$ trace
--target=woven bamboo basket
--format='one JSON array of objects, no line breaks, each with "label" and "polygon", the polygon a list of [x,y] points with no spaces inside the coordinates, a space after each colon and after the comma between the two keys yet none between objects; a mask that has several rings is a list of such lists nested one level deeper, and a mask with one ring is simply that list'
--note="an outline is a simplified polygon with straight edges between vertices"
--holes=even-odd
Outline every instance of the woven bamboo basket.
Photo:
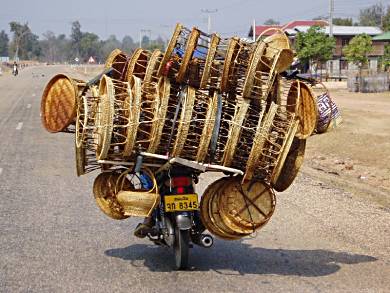
[{"label": "woven bamboo basket", "polygon": [[102,118],[97,120],[98,137],[97,142],[97,156],[98,160],[107,159],[122,159],[126,154],[126,146],[129,138],[128,131],[131,131],[130,124],[130,113],[135,106],[132,103],[132,94],[129,83],[112,79],[104,75],[99,86],[99,95],[101,99],[98,116]]},{"label": "woven bamboo basket", "polygon": [[223,90],[229,91],[233,91],[239,96],[243,96],[244,88],[246,85],[246,80],[250,67],[251,56],[253,55],[255,47],[253,44],[242,41],[239,41],[238,46],[238,51],[235,55],[232,63],[228,71],[228,84],[226,89],[222,87]]},{"label": "woven bamboo basket", "polygon": [[126,81],[127,77],[128,62],[130,61],[130,56],[128,55],[124,52],[119,49],[114,49],[110,54],[106,60],[105,65],[105,69],[113,68],[112,69],[110,76],[113,78],[119,80]]},{"label": "woven bamboo basket", "polygon": [[97,162],[96,155],[96,151],[97,147],[96,142],[97,141],[96,136],[96,118],[98,114],[98,105],[100,100],[98,94],[97,88],[93,86],[83,95],[78,98],[77,114],[75,132],[75,143],[76,165],[77,177],[91,172],[100,168],[100,166]]},{"label": "woven bamboo basket", "polygon": [[189,86],[187,93],[178,128],[178,132],[174,146],[172,155],[191,160],[202,162],[205,160],[210,143],[215,123],[215,119],[217,112],[217,92],[213,96],[209,96],[207,91],[197,90]]},{"label": "woven bamboo basket", "polygon": [[[212,209],[212,202],[219,203],[214,200],[214,197],[218,190],[228,182],[229,182],[230,178],[224,177],[214,182],[207,187],[202,196],[200,204],[200,210],[201,218],[202,222],[209,231],[216,236],[223,239],[228,240],[236,240],[241,238],[246,235],[235,232],[225,226],[218,225],[216,220],[214,216],[215,214]],[[218,222],[222,224],[222,221]]]},{"label": "woven bamboo basket", "polygon": [[250,155],[248,159],[245,171],[244,180],[250,180],[253,178],[257,178],[269,183],[271,179],[283,164],[283,154],[289,151],[293,137],[296,133],[298,125],[298,122],[295,118],[295,114],[291,114],[275,104],[273,102],[265,117],[263,125],[261,127],[261,135],[255,135]]},{"label": "woven bamboo basket", "polygon": [[225,154],[225,150],[228,144],[228,140],[231,139],[231,128],[233,127],[235,118],[240,109],[240,105],[237,99],[235,98],[228,97],[228,94],[217,94],[217,109],[216,122],[213,130],[208,153],[206,157],[206,162],[223,165],[224,158]]},{"label": "woven bamboo basket", "polygon": [[159,130],[158,134],[152,142],[154,145],[155,152],[162,155],[166,155],[171,153],[173,149],[173,145],[176,140],[177,134],[177,130],[179,123],[179,118],[181,114],[182,108],[183,93],[180,86],[175,83],[170,81],[168,77],[164,77],[164,81],[160,91],[163,91],[163,96],[159,96],[162,98],[160,105],[161,105],[158,115],[159,125]]},{"label": "woven bamboo basket", "polygon": [[127,69],[126,73],[127,77],[125,81],[129,81],[132,77],[133,76],[140,78],[142,80],[144,80],[147,71],[148,63],[153,53],[149,51],[141,48],[137,48],[133,53],[128,62]]},{"label": "woven bamboo basket", "polygon": [[173,146],[172,152],[172,156],[176,157],[181,155],[188,133],[191,121],[192,114],[196,97],[195,90],[193,87],[186,87],[183,91],[182,109],[178,122],[177,132],[176,139]]},{"label": "woven bamboo basket", "polygon": [[215,52],[216,47],[215,41],[212,43],[213,37],[203,32],[196,28],[193,28],[189,39],[185,54],[184,53],[182,65],[179,70],[177,76],[176,81],[187,84],[196,88],[199,88],[206,64],[206,59],[210,51],[210,50]]},{"label": "woven bamboo basket", "polygon": [[[266,44],[259,40],[256,44],[250,57],[248,68],[244,79],[242,96],[246,98],[254,99],[267,100],[269,94],[276,75],[274,63],[271,67],[268,67],[268,63],[265,63],[262,59],[265,53],[266,48]],[[266,71],[263,67],[267,67]]]},{"label": "woven bamboo basket", "polygon": [[282,169],[277,177],[272,178],[271,184],[276,191],[281,192],[285,191],[294,181],[303,163],[306,145],[306,140],[302,140],[295,137],[293,140],[291,147],[285,159]]},{"label": "woven bamboo basket", "polygon": [[138,104],[140,110],[140,114],[138,122],[137,127],[131,130],[136,132],[135,143],[135,147],[140,151],[151,151],[153,150],[149,147],[154,144],[153,142],[157,138],[153,136],[154,134],[154,128],[160,123],[158,115],[160,106],[160,102],[159,91],[158,83],[154,82],[147,82],[143,81],[141,87],[141,97],[140,104]]},{"label": "woven bamboo basket", "polygon": [[[147,190],[142,187],[133,183],[138,179],[137,174],[133,173],[129,170],[124,171],[120,176],[117,181],[116,187],[117,187],[116,197],[119,204],[123,207],[124,215],[129,216],[148,217],[159,203],[160,197],[156,180],[153,174],[150,170],[146,168],[142,170],[151,179],[153,183],[153,187],[151,189]],[[127,180],[125,179],[128,178],[132,184],[132,188],[129,190],[123,190],[123,180]]]},{"label": "woven bamboo basket", "polygon": [[243,184],[241,183],[242,179],[241,177],[233,177],[220,188],[219,207],[219,214],[223,223],[231,230],[237,233],[250,235],[265,225],[272,216],[275,209],[276,201],[275,194],[270,186],[261,181],[248,181]]},{"label": "woven bamboo basket", "polygon": [[[179,80],[184,77],[184,74],[187,69],[188,64],[191,58],[188,52],[186,57],[185,54],[195,47],[197,39],[196,29],[191,30],[185,27],[181,24],[177,24],[167,47],[161,62],[158,72],[158,76],[166,76],[175,80],[178,76],[180,70],[180,75]],[[191,34],[194,30],[196,32]]]},{"label": "woven bamboo basket", "polygon": [[85,87],[86,85],[84,81],[72,78],[62,74],[58,74],[51,79],[47,84],[44,90],[41,100],[41,120],[43,125],[46,130],[53,133],[58,132],[72,132],[70,126],[74,126],[76,115],[77,99]]},{"label": "woven bamboo basket", "polygon": [[325,85],[322,83],[318,83],[323,89],[323,93],[317,96],[316,98],[318,113],[316,128],[316,133],[323,133],[328,131],[329,129],[337,127],[342,121],[341,115],[339,110],[337,106],[334,101],[333,101],[329,92]]},{"label": "woven bamboo basket", "polygon": [[[290,66],[293,61],[294,54],[291,48],[290,42],[288,38],[284,32],[280,29],[276,28],[272,28],[263,32],[258,38],[257,42],[264,42],[266,45],[265,51],[261,58],[263,62],[261,63],[263,71],[267,71],[270,68],[274,68],[276,72],[280,73],[286,70]],[[275,31],[275,33],[265,38],[263,37],[265,33],[270,31]]]},{"label": "woven bamboo basket", "polygon": [[75,129],[76,145],[79,146],[83,146],[93,151],[96,151],[96,134],[97,126],[96,121],[98,113],[100,99],[97,86],[91,86],[88,91],[78,98],[77,108],[76,123]]},{"label": "woven bamboo basket", "polygon": [[229,132],[228,137],[223,155],[222,162],[224,166],[231,166],[234,158],[235,153],[237,150],[238,142],[239,144],[240,135],[244,130],[244,122],[246,117],[248,113],[253,111],[250,108],[250,102],[245,99],[238,101],[237,105],[238,107],[233,118],[231,127],[229,128]]},{"label": "woven bamboo basket", "polygon": [[310,86],[303,82],[299,81],[295,81],[292,86],[290,91],[288,95],[288,99],[287,103],[292,106],[298,98],[297,116],[299,121],[298,129],[296,135],[299,139],[305,139],[312,135],[314,131],[316,126],[318,113],[316,100],[314,94],[311,89]]},{"label": "woven bamboo basket", "polygon": [[146,82],[154,83],[158,83],[159,81],[158,70],[160,66],[163,57],[163,53],[159,50],[157,49],[152,52],[152,53],[149,59],[146,69],[144,80]]},{"label": "woven bamboo basket", "polygon": [[[123,207],[119,203],[116,197],[116,184],[121,174],[114,171],[108,172],[101,173],[95,178],[93,186],[93,192],[96,202],[98,206],[104,214],[113,219],[122,220],[128,218],[129,216],[125,214]],[[126,180],[124,180],[121,188],[126,190],[130,189],[131,183]]]},{"label": "woven bamboo basket", "polygon": [[[249,162],[249,159],[252,147],[254,143],[254,139],[256,136],[256,132],[258,128],[259,121],[262,117],[265,110],[265,106],[263,105],[260,107],[252,103],[242,118],[242,125],[236,139],[237,143],[236,143],[230,158],[230,166],[237,168],[244,171],[246,167]],[[262,129],[259,131],[267,131]]]},{"label": "woven bamboo basket", "polygon": [[233,71],[233,66],[239,52],[243,45],[242,44],[238,38],[231,38],[228,46],[223,64],[222,72],[221,77],[220,88],[221,92],[230,92],[234,91],[234,88],[236,84],[232,82],[231,77],[235,76],[234,75],[232,71]]},{"label": "woven bamboo basket", "polygon": [[228,79],[230,67],[238,51],[239,45],[239,38],[232,38],[228,39],[222,38],[216,34],[212,34],[210,42],[210,49],[208,50],[202,75],[200,85],[200,89],[223,90],[223,91],[228,87],[229,81]]}]

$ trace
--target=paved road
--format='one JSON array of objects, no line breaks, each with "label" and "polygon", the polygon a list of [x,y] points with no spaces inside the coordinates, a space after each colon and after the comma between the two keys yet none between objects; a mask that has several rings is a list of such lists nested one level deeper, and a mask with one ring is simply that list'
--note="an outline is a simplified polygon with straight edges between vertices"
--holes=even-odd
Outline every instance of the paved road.
[{"label": "paved road", "polygon": [[[64,72],[73,70],[54,66],[25,69],[18,77],[4,76],[0,78],[0,292],[360,292],[390,292],[390,211],[388,207],[382,207],[360,201],[354,195],[327,185],[306,175],[301,175],[293,186],[286,192],[278,195],[277,210],[269,224],[254,238],[231,242],[217,240],[213,248],[207,250],[196,247],[191,251],[192,270],[181,272],[173,271],[173,257],[168,249],[153,246],[146,240],[139,240],[131,235],[138,219],[115,221],[104,216],[97,207],[92,196],[92,184],[95,174],[77,178],[75,174],[73,143],[73,137],[69,134],[49,134],[42,129],[39,116],[40,96],[44,85],[55,72]],[[215,177],[202,178],[198,188],[200,193]]]}]

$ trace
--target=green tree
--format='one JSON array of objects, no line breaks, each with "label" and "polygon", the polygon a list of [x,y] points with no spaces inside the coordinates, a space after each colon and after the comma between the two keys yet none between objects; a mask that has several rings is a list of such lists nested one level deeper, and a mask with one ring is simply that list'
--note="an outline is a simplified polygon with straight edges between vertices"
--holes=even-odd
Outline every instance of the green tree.
[{"label": "green tree", "polygon": [[376,4],[364,9],[361,9],[359,15],[358,20],[359,18],[359,24],[363,26],[376,26],[380,27],[382,22],[382,18],[384,15],[384,8],[382,4]]},{"label": "green tree", "polygon": [[79,57],[81,48],[81,41],[83,37],[83,34],[81,30],[81,26],[79,22],[80,21],[76,21],[72,22],[72,23],[70,39],[71,39],[72,53],[76,56],[74,57]]},{"label": "green tree", "polygon": [[333,50],[335,47],[335,39],[330,37],[323,32],[321,28],[317,26],[313,26],[305,33],[301,32],[297,34],[295,49],[296,49],[298,58],[305,63],[314,64],[317,70],[318,66],[323,63],[331,59],[333,55]]},{"label": "green tree", "polygon": [[13,21],[9,23],[10,27],[10,30],[13,34],[13,40],[11,46],[11,48],[14,53],[14,59],[18,59],[20,54],[22,58],[23,59],[27,57],[27,48],[23,47],[27,44],[28,44],[27,37],[28,39],[28,34],[31,34],[31,31],[27,23],[23,24],[23,25],[18,22]]},{"label": "green tree", "polygon": [[353,26],[353,22],[352,18],[334,18],[333,20],[333,24],[335,25],[346,26]]},{"label": "green tree", "polygon": [[369,35],[365,34],[360,34],[362,35],[358,35],[351,39],[350,43],[344,48],[343,52],[345,55],[348,61],[353,63],[357,65],[360,69],[365,65],[368,63],[368,55],[372,50],[373,49],[372,44],[372,39]]},{"label": "green tree", "polygon": [[99,38],[96,34],[88,32],[82,33],[82,37],[80,43],[80,52],[81,58],[85,61],[87,61],[90,56],[100,56],[100,48],[101,44],[99,40]]},{"label": "green tree", "polygon": [[390,31],[390,4],[387,8],[387,11],[385,15],[383,16],[382,21],[382,29],[385,31]]},{"label": "green tree", "polygon": [[121,49],[125,52],[129,54],[133,51],[136,46],[133,40],[130,36],[126,35],[122,40],[122,42]]},{"label": "green tree", "polygon": [[8,56],[9,40],[8,36],[3,29],[0,33],[0,56]]},{"label": "green tree", "polygon": [[280,25],[280,22],[275,20],[271,18],[269,19],[267,19],[264,23],[264,25]]},{"label": "green tree", "polygon": [[384,55],[382,58],[382,63],[385,70],[389,70],[390,68],[390,44],[388,44],[385,46]]},{"label": "green tree", "polygon": [[101,51],[101,57],[105,59],[114,49],[121,48],[122,45],[120,41],[118,41],[115,35],[110,35],[107,40],[103,41],[102,40]]}]

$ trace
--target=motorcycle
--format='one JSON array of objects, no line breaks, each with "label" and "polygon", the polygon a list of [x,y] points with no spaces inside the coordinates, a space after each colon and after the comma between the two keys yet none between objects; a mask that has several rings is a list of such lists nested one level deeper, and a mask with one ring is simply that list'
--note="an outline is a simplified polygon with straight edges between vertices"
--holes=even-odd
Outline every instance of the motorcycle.
[{"label": "motorcycle", "polygon": [[[189,262],[190,249],[195,244],[205,248],[210,248],[213,244],[213,237],[208,234],[202,234],[205,230],[200,218],[198,194],[196,194],[194,185],[198,182],[198,177],[199,173],[194,169],[178,164],[168,164],[168,167],[158,171],[155,175],[159,190],[160,196],[160,201],[157,207],[152,213],[151,224],[146,234],[150,241],[157,245],[167,246],[173,249],[176,269],[180,270],[188,268]],[[141,176],[141,180],[144,186],[149,179]],[[135,167],[136,172],[140,170],[139,163]]]}]

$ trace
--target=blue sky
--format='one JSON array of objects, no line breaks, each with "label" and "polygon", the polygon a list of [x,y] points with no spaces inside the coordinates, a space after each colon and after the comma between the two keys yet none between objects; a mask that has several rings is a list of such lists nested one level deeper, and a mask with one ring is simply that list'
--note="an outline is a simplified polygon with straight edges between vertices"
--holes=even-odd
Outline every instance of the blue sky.
[{"label": "blue sky", "polygon": [[[120,40],[125,35],[130,35],[137,41],[140,30],[150,30],[153,38],[160,35],[164,38],[169,38],[176,22],[181,22],[189,27],[197,26],[206,31],[207,23],[207,16],[201,9],[219,10],[212,14],[212,30],[227,36],[232,35],[245,36],[254,18],[259,25],[270,17],[283,23],[296,19],[309,19],[321,15],[329,15],[329,0],[291,0],[287,1],[277,0],[226,0],[168,1],[144,0],[140,1],[124,0],[111,1],[73,0],[60,1],[48,0],[0,0],[0,30],[9,30],[8,22],[14,20],[21,22],[28,22],[33,32],[39,35],[49,30],[57,34],[62,33],[69,35],[72,21],[79,20],[83,31],[88,31],[96,33],[103,39],[112,34],[116,34]],[[381,2],[377,0],[335,0],[335,17],[350,17],[357,18],[360,9]],[[390,1],[381,1],[383,5],[390,5]]]}]

